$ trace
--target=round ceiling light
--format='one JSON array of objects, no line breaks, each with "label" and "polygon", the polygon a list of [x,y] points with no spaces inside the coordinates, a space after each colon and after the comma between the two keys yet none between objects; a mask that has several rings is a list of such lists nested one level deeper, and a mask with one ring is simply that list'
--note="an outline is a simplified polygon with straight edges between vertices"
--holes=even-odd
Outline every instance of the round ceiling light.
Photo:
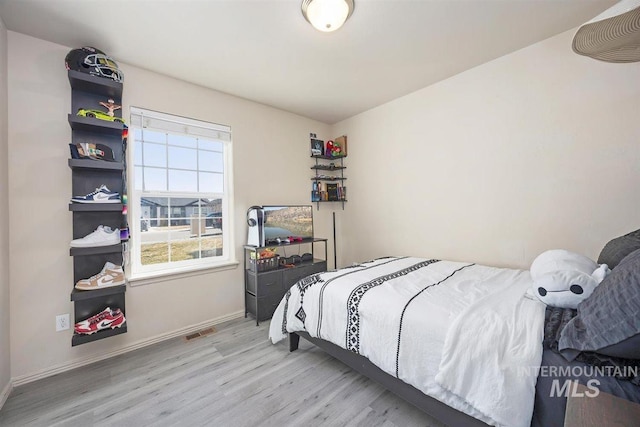
[{"label": "round ceiling light", "polygon": [[303,0],[302,5],[302,13],[306,20],[315,28],[320,31],[327,32],[331,32],[340,28],[353,12],[354,8],[354,0]]}]

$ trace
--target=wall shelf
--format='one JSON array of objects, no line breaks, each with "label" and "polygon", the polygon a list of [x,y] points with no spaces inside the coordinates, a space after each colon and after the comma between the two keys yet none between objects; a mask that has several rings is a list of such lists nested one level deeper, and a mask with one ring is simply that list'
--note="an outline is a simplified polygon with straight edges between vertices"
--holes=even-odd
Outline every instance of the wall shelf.
[{"label": "wall shelf", "polygon": [[68,70],[68,77],[70,84],[72,90],[77,91],[86,92],[110,98],[122,98],[123,84],[112,80],[72,70]]},{"label": "wall shelf", "polygon": [[329,170],[327,171],[335,170],[346,169],[346,167],[344,166],[326,165],[320,164],[316,164],[318,165],[314,165],[309,169],[318,170]]},{"label": "wall shelf", "polygon": [[123,163],[119,162],[111,162],[102,160],[82,159],[68,159],[68,164],[71,169],[81,169],[113,171],[123,171],[124,167]]},{"label": "wall shelf", "polygon": [[[338,156],[332,157],[321,155],[312,155],[311,157],[315,159],[315,164],[310,168],[315,171],[315,175],[310,178],[313,183],[311,193],[311,201],[315,202],[318,210],[321,202],[325,202],[342,203],[342,209],[344,209],[344,204],[346,201],[346,186],[344,185],[347,178],[343,175],[346,168],[344,165],[344,159],[348,156]],[[332,172],[336,175],[320,173],[320,171]],[[333,162],[326,164],[327,160],[337,160],[337,164]]]},{"label": "wall shelf", "polygon": [[342,156],[335,156],[317,155],[311,155],[312,158],[329,160],[336,159],[343,159],[347,157],[346,155]]},{"label": "wall shelf", "polygon": [[125,285],[113,286],[95,290],[79,290],[74,288],[71,294],[71,301],[80,301],[88,299],[93,298],[101,297],[109,295],[122,294],[126,292],[126,283]]},{"label": "wall shelf", "polygon": [[113,122],[90,117],[78,116],[75,114],[68,114],[68,120],[72,130],[78,131],[82,131],[105,134],[108,135],[120,135],[121,137],[124,127],[123,123]]},{"label": "wall shelf", "polygon": [[122,244],[115,245],[106,246],[98,247],[85,247],[87,248],[79,247],[74,247],[70,248],[70,256],[82,256],[102,254],[118,253],[122,252]]},{"label": "wall shelf", "polygon": [[72,338],[72,346],[75,346],[85,344],[94,341],[125,333],[127,332],[127,327],[126,323],[119,328],[102,330],[96,333],[90,335],[78,334],[74,334]]},{"label": "wall shelf", "polygon": [[78,203],[69,203],[69,211],[76,212],[113,212],[122,211],[124,205],[120,203],[106,204],[108,203],[96,203],[92,204]]},{"label": "wall shelf", "polygon": [[[72,145],[86,142],[104,145],[113,151],[115,162],[83,158],[79,159],[68,158],[68,165],[71,170],[71,186],[70,190],[72,195],[84,195],[103,184],[123,195],[125,163],[125,148],[123,144],[123,131],[125,127],[123,123],[75,115],[79,108],[104,111],[102,104],[112,99],[114,103],[120,105],[122,101],[123,84],[107,78],[99,77],[80,72],[69,70],[68,77],[71,88],[71,112],[68,116],[68,121],[72,131]],[[74,285],[79,281],[99,273],[108,261],[116,265],[123,265],[123,245],[119,243],[115,245],[96,247],[70,248],[69,253],[73,260],[73,283],[70,298],[73,303],[73,324],[81,322],[101,312],[107,308],[118,309],[126,316],[125,304],[126,284],[87,291],[75,289]],[[92,232],[100,225],[108,225],[114,229],[126,226],[126,215],[122,214],[124,205],[117,199],[118,203],[69,203],[68,208],[72,213],[73,238],[81,238]],[[121,328],[101,330],[91,335],[74,334],[70,345],[75,346],[128,332],[126,321]],[[116,115],[121,114],[122,110],[117,110]]]}]

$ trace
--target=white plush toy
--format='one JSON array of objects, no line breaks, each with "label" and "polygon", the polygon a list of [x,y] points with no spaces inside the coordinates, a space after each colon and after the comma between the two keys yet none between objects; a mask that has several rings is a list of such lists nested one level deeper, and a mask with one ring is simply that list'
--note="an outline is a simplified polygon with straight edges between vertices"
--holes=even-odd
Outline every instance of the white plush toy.
[{"label": "white plush toy", "polygon": [[541,301],[550,306],[576,309],[579,303],[589,297],[598,285],[610,271],[606,264],[599,265],[594,261],[585,256],[564,250],[555,249],[544,252],[533,261],[530,270],[531,276],[533,280],[532,291]]}]

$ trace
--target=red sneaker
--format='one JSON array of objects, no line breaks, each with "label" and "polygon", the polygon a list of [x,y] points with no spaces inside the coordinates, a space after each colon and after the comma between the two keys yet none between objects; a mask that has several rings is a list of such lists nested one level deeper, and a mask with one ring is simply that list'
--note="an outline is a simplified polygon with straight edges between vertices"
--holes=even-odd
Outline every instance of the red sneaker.
[{"label": "red sneaker", "polygon": [[108,328],[112,329],[121,327],[125,323],[126,319],[120,309],[115,309],[113,310],[108,307],[106,309],[96,315],[75,324],[74,331],[79,334],[92,334]]}]

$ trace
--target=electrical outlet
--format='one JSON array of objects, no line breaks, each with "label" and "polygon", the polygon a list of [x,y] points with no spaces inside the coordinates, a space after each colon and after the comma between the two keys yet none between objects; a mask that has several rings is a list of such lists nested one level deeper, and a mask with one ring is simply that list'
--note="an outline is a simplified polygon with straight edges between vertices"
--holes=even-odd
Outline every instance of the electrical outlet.
[{"label": "electrical outlet", "polygon": [[69,323],[70,322],[69,318],[69,314],[63,314],[61,315],[57,315],[56,318],[56,331],[59,331],[68,330],[70,326]]}]

